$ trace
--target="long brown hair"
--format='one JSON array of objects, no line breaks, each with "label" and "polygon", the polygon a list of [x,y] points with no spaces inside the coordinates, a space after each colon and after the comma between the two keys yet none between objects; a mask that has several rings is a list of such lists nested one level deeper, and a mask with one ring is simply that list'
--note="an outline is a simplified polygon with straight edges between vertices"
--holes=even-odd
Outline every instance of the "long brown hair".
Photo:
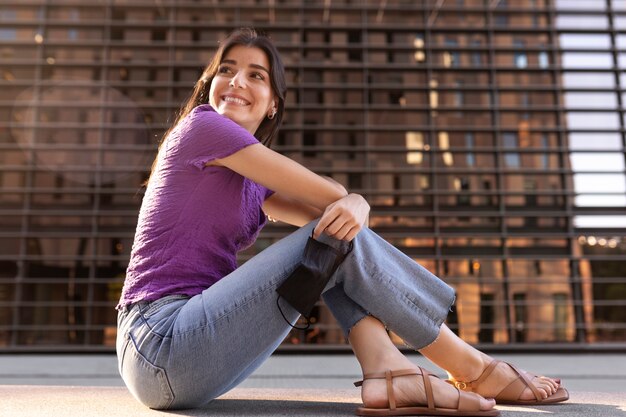
[{"label": "long brown hair", "polygon": [[[172,130],[196,107],[209,102],[209,93],[212,82],[224,57],[232,47],[237,45],[260,48],[267,56],[270,66],[270,78],[271,86],[277,100],[277,112],[273,118],[265,117],[253,135],[264,145],[269,147],[276,136],[283,120],[285,101],[287,90],[284,67],[282,60],[275,46],[269,36],[252,28],[241,28],[234,31],[222,42],[208,65],[197,82],[190,97],[181,107],[175,121],[162,137],[159,149]],[[153,163],[150,176],[154,172],[158,158],[158,154]],[[143,184],[148,185],[149,179]]]}]

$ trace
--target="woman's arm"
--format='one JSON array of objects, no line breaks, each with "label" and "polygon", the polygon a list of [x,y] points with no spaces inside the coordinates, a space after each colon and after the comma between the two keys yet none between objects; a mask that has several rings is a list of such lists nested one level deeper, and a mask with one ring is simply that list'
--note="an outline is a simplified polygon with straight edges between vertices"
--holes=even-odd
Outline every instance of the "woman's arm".
[{"label": "woman's arm", "polygon": [[[317,218],[321,217],[323,211],[312,206],[304,204],[296,200],[287,198],[277,193],[275,193],[266,200],[263,205],[263,211],[272,219],[281,221],[296,226],[302,226]],[[319,176],[328,181],[333,185],[338,188],[338,190],[347,195],[346,189],[339,183],[330,177],[324,176]]]},{"label": "woman's arm", "polygon": [[263,202],[263,210],[271,220],[279,221],[300,227],[321,216],[323,211],[309,205],[304,204],[295,200],[287,198],[277,193],[275,193]]},{"label": "woman's arm", "polygon": [[214,160],[207,165],[218,165],[226,167],[286,197],[312,206],[323,211],[330,204],[347,195],[335,186],[321,177],[294,161],[260,144],[255,144],[246,147],[224,158]]},{"label": "woman's arm", "polygon": [[344,188],[340,188],[292,160],[260,144],[255,144],[246,147],[224,158],[211,161],[206,165],[216,165],[228,168],[274,191],[282,197],[314,208],[324,213],[314,232],[314,236],[318,237],[322,232],[339,239],[350,240],[360,231],[367,218],[369,211],[369,206],[363,197],[357,194],[347,194]]}]

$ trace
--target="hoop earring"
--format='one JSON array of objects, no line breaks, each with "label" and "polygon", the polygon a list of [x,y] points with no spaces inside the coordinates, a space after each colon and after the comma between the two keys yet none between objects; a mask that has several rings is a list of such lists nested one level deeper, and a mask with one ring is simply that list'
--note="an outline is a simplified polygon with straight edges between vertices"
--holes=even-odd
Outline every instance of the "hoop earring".
[{"label": "hoop earring", "polygon": [[271,114],[267,116],[269,120],[270,119],[273,119],[275,116],[277,112],[277,111],[275,108]]}]

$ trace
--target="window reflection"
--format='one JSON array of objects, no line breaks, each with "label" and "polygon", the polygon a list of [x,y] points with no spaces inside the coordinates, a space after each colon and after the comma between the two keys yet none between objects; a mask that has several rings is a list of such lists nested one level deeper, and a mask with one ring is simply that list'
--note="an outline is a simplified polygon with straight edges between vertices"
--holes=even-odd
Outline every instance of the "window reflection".
[{"label": "window reflection", "polygon": [[615,129],[619,129],[619,116],[617,113],[601,112],[590,113],[582,111],[578,112],[570,111],[566,113],[567,128],[572,129],[594,129],[598,130]]},{"label": "window reflection", "polygon": [[[606,16],[602,15],[576,15],[558,14],[556,18],[556,27],[559,29],[608,29],[608,20]],[[578,2],[570,2],[570,4],[574,4]]]},{"label": "window reflection", "polygon": [[[503,144],[504,148],[516,148],[519,146],[518,137],[516,133],[506,132],[502,134]],[[515,152],[505,152],[504,155],[504,161],[507,167],[520,167],[520,157],[519,153]]]},{"label": "window reflection", "polygon": [[[364,1],[365,9],[314,7],[303,15],[297,2],[283,2],[283,8],[212,7],[215,27],[204,26],[195,6],[182,3],[157,11],[149,0],[144,6],[130,3],[33,6],[12,1],[0,12],[3,67],[0,74],[0,190],[0,251],[6,258],[0,261],[0,302],[29,302],[23,309],[0,309],[0,325],[27,324],[37,327],[0,333],[0,344],[21,343],[113,344],[113,311],[129,252],[141,197],[138,185],[144,180],[158,140],[229,25],[236,21],[267,24],[285,59],[289,87],[286,120],[275,149],[344,184],[352,191],[364,193],[372,206],[371,226],[402,250],[454,285],[458,295],[458,314],[449,318],[455,330],[469,341],[501,343],[617,339],[615,308],[624,303],[619,291],[601,280],[605,275],[622,285],[624,266],[586,260],[591,247],[618,250],[623,243],[610,236],[589,238],[572,249],[571,231],[599,225],[596,213],[611,207],[625,207],[624,150],[618,106],[616,87],[626,85],[626,53],[620,53],[614,69],[605,0],[556,1],[558,39],[554,39],[546,0],[499,1],[495,9],[484,12],[464,8],[485,8],[484,0],[446,1],[432,26],[424,26],[424,12],[409,1]],[[290,334],[289,343],[345,343],[328,310],[320,304],[315,316],[321,326],[309,333]],[[240,256],[243,262],[290,230],[285,225],[271,225],[256,245]],[[602,216],[602,228],[624,224],[623,216]],[[478,33],[471,29],[488,23],[501,29],[491,33]],[[583,284],[583,299],[574,299],[572,285]],[[617,49],[626,49],[626,35],[616,34]],[[46,304],[48,296],[67,303],[62,307]],[[575,323],[575,309],[584,310],[584,322]],[[625,16],[614,15],[617,30],[624,26]],[[611,1],[614,10],[626,10],[624,1]],[[105,48],[87,46],[108,36]],[[46,331],[49,325],[61,326],[64,330]],[[605,261],[616,253],[599,253]]]},{"label": "window reflection", "polygon": [[565,69],[571,68],[572,69],[608,69],[613,67],[612,56],[608,53],[590,53],[568,52],[562,54],[562,64]]},{"label": "window reflection", "polygon": [[528,62],[526,54],[524,51],[524,40],[515,39],[513,43],[514,47],[519,49],[519,51],[515,52],[514,57],[514,63],[516,67],[522,69],[528,67]]},{"label": "window reflection", "polygon": [[617,98],[615,93],[604,93],[570,92],[566,92],[564,96],[564,103],[569,108],[613,108],[617,107]]},{"label": "window reflection", "polygon": [[564,86],[574,88],[588,87],[593,88],[613,88],[615,85],[615,77],[612,73],[590,72],[579,73],[575,72],[564,72],[562,76],[563,84]]},{"label": "window reflection", "polygon": [[[567,0],[555,0],[555,5],[557,9],[584,10],[598,10],[598,11],[606,9],[606,3],[601,1],[593,0],[579,0],[575,1]],[[622,0],[612,0],[613,6],[615,9],[615,3]]]},{"label": "window reflection", "polygon": [[596,49],[601,50],[610,48],[611,43],[609,35],[599,34],[591,34],[569,33],[563,33],[559,35],[559,42],[562,49]]}]

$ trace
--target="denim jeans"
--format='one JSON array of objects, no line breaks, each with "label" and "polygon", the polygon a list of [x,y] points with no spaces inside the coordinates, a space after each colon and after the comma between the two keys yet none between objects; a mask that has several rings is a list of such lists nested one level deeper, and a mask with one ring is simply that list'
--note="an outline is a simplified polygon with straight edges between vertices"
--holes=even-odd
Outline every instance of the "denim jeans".
[{"label": "denim jeans", "polygon": [[[315,225],[314,221],[267,248],[220,281],[193,297],[171,295],[152,302],[139,302],[121,310],[118,315],[117,354],[120,374],[132,394],[146,406],[156,409],[175,409],[196,407],[206,404],[239,384],[264,362],[286,337],[291,328],[278,310],[276,289],[298,264],[305,245]],[[453,289],[369,229],[365,227],[353,241],[353,249],[331,278],[322,296],[346,335],[357,322],[369,314],[377,318],[415,349],[425,347],[435,340],[455,298]],[[299,314],[286,303],[280,302],[284,316],[294,324]],[[348,244],[323,235],[321,240],[336,247]]]}]

